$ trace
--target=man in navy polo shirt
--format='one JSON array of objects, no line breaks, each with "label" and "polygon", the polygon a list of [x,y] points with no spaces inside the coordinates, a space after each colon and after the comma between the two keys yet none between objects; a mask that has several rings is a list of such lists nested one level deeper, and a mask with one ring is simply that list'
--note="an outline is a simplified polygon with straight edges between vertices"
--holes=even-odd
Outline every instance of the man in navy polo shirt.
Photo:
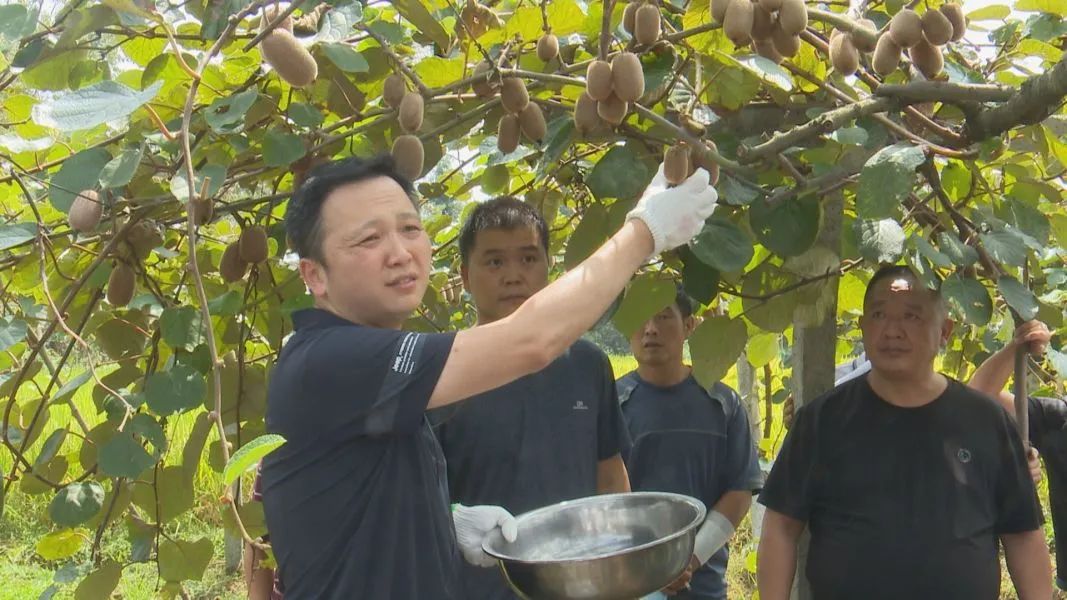
[{"label": "man in navy polo shirt", "polygon": [[633,490],[681,493],[700,499],[708,509],[708,516],[698,532],[694,552],[687,570],[662,592],[680,598],[726,600],[725,576],[728,558],[727,543],[751,506],[753,494],[759,491],[762,479],[746,413],[736,392],[719,381],[707,389],[698,383],[683,360],[684,342],[696,325],[691,301],[679,286],[675,302],[652,317],[630,337],[630,344],[639,368],[619,378],[617,386],[624,416],[633,444],[625,456]]},{"label": "man in navy polo shirt", "polygon": [[[558,502],[595,494],[629,491],[629,483],[620,451],[625,432],[615,390],[613,373],[607,356],[591,342],[579,340],[545,369],[431,414],[446,459],[450,496],[454,503],[499,505],[516,514]],[[536,208],[513,197],[500,197],[478,205],[467,218],[459,237],[462,279],[476,307],[479,326],[506,318],[549,283],[548,226]],[[465,567],[462,579],[466,598],[485,600],[516,598],[500,571]]]},{"label": "man in navy polo shirt", "polygon": [[717,198],[704,169],[669,190],[661,170],[618,232],[583,263],[535,295],[507,318],[457,333],[425,334],[400,330],[421,301],[429,281],[431,247],[407,179],[398,174],[389,156],[369,160],[349,158],[317,167],[288,202],[285,227],[316,308],[294,312],[294,331],[281,351],[268,388],[267,429],[288,441],[262,461],[263,505],[286,599],[460,599],[460,555],[470,562],[488,563],[481,549],[483,538],[499,526],[507,539],[516,536],[514,520],[502,507],[459,507],[450,515],[444,460],[424,413],[429,409],[449,405],[547,367],[596,321],[648,257],[688,241],[700,231]]}]

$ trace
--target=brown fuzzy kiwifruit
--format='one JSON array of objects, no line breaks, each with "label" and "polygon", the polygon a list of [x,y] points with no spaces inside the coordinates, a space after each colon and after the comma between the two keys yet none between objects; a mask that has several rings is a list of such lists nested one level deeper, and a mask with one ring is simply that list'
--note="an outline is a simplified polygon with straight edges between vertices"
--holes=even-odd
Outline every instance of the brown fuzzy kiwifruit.
[{"label": "brown fuzzy kiwifruit", "polygon": [[772,13],[781,9],[784,0],[758,0],[758,2],[763,9],[767,11]]},{"label": "brown fuzzy kiwifruit", "polygon": [[924,39],[909,50],[909,57],[916,68],[928,79],[934,79],[942,72],[944,65],[944,61],[941,49],[937,46]]},{"label": "brown fuzzy kiwifruit", "polygon": [[612,92],[607,99],[598,101],[597,108],[598,115],[606,122],[616,126],[622,123],[628,111],[628,103],[622,100]]},{"label": "brown fuzzy kiwifruit", "polygon": [[419,138],[413,135],[401,135],[395,139],[391,150],[391,154],[400,173],[413,182],[421,176],[424,164],[424,148]]},{"label": "brown fuzzy kiwifruit", "polygon": [[[699,148],[695,148],[690,151],[690,159],[693,169],[703,168],[709,172],[709,184],[713,186],[718,184],[720,169],[719,165],[711,160],[705,152],[702,152]],[[711,150],[717,151],[717,145],[712,141],[706,140],[707,147]]]},{"label": "brown fuzzy kiwifruit", "polygon": [[193,223],[197,226],[201,226],[207,224],[213,218],[214,201],[210,198],[198,198],[189,202],[188,209],[192,214]]},{"label": "brown fuzzy kiwifruit", "polygon": [[482,61],[473,70],[472,76],[477,78],[472,81],[472,91],[478,96],[482,98],[486,98],[494,95],[499,87],[498,83],[490,78],[489,72],[493,69],[489,63]]},{"label": "brown fuzzy kiwifruit", "polygon": [[773,14],[765,9],[759,4],[753,2],[753,23],[751,31],[751,36],[754,41],[769,40],[773,33],[775,25],[775,18]]},{"label": "brown fuzzy kiwifruit", "polygon": [[580,135],[586,135],[599,128],[604,123],[598,114],[597,101],[591,97],[588,93],[583,91],[575,103],[574,116],[575,127]]},{"label": "brown fuzzy kiwifruit", "polygon": [[952,24],[942,11],[930,9],[926,11],[921,18],[923,35],[928,42],[936,46],[941,46],[951,41],[954,32]]},{"label": "brown fuzzy kiwifruit", "polygon": [[[275,4],[264,8],[260,26],[261,31],[265,30],[270,23],[285,10]],[[291,33],[294,31],[294,23],[291,13],[277,25],[275,29],[284,29]]]},{"label": "brown fuzzy kiwifruit", "polygon": [[631,2],[625,7],[623,15],[623,26],[625,31],[632,35],[634,34],[636,13],[641,4],[635,2]]},{"label": "brown fuzzy kiwifruit", "polygon": [[394,109],[398,109],[403,99],[407,92],[406,81],[404,77],[400,74],[392,74],[385,79],[383,87],[383,99],[386,105]]},{"label": "brown fuzzy kiwifruit", "polygon": [[536,103],[530,102],[527,106],[518,116],[519,125],[523,134],[532,141],[539,142],[545,138],[547,131],[546,121],[541,109]]},{"label": "brown fuzzy kiwifruit", "polygon": [[871,62],[871,66],[877,74],[884,77],[888,75],[896,69],[899,65],[901,57],[901,49],[894,41],[892,37],[889,33],[884,33],[879,39]]},{"label": "brown fuzzy kiwifruit", "polygon": [[767,39],[765,40],[753,40],[753,46],[758,55],[768,59],[777,64],[779,64],[784,61],[784,57],[777,50],[772,39]]},{"label": "brown fuzzy kiwifruit", "polygon": [[835,30],[831,35],[829,42],[829,53],[832,65],[837,72],[844,76],[851,76],[858,70],[860,58],[859,52],[853,44],[851,36],[839,31]]},{"label": "brown fuzzy kiwifruit", "polygon": [[781,56],[788,57],[795,57],[799,51],[801,43],[799,35],[792,35],[785,32],[781,27],[779,22],[775,28],[771,39],[774,47]]},{"label": "brown fuzzy kiwifruit", "polygon": [[798,35],[806,29],[808,21],[807,11],[803,0],[783,0],[781,7],[778,12],[778,19],[779,25],[787,34]]},{"label": "brown fuzzy kiwifruit", "polygon": [[628,102],[637,101],[644,93],[645,85],[642,65],[637,55],[631,52],[621,52],[612,59],[611,64],[612,86],[616,95],[621,99]]},{"label": "brown fuzzy kiwifruit", "polygon": [[235,241],[226,247],[221,257],[218,268],[220,274],[225,282],[231,283],[242,279],[246,274],[249,264],[242,260],[240,256],[239,242]]},{"label": "brown fuzzy kiwifruit", "polygon": [[[876,46],[877,41],[877,37],[869,37],[850,33],[851,40],[854,47],[861,52],[873,52]],[[862,18],[857,20],[856,24],[867,30],[877,33],[878,29],[875,23],[869,19]]]},{"label": "brown fuzzy kiwifruit", "polygon": [[243,230],[238,241],[239,245],[240,257],[244,262],[251,264],[260,263],[267,259],[268,255],[268,243],[266,231],[260,226],[252,226]]},{"label": "brown fuzzy kiwifruit", "polygon": [[965,35],[967,27],[967,20],[960,5],[954,2],[941,5],[940,10],[949,21],[952,27],[953,33],[950,41],[959,41]]},{"label": "brown fuzzy kiwifruit", "polygon": [[401,101],[398,109],[398,120],[401,127],[406,133],[412,133],[418,131],[422,126],[424,115],[424,101],[422,96],[416,92],[406,92]]},{"label": "brown fuzzy kiwifruit", "polygon": [[665,152],[663,163],[663,167],[664,177],[668,184],[673,185],[678,185],[686,180],[690,174],[691,166],[689,147],[682,142],[668,148]]},{"label": "brown fuzzy kiwifruit", "polygon": [[318,70],[317,63],[305,47],[301,45],[289,31],[284,29],[275,29],[265,36],[260,43],[260,49],[263,59],[277,72],[279,76],[293,87],[302,88],[308,86],[317,78]]},{"label": "brown fuzzy kiwifruit", "polygon": [[750,43],[754,19],[754,6],[751,0],[731,0],[726,12],[723,23],[723,30],[727,38],[731,40],[736,46],[742,46]]},{"label": "brown fuzzy kiwifruit", "polygon": [[724,22],[726,12],[731,0],[710,0],[710,11],[713,19],[720,24]]},{"label": "brown fuzzy kiwifruit", "polygon": [[659,8],[653,4],[644,4],[635,12],[634,37],[638,44],[645,45],[652,45],[659,39],[661,32],[661,25]]},{"label": "brown fuzzy kiwifruit", "polygon": [[504,108],[509,112],[513,114],[519,114],[526,108],[529,103],[529,95],[527,89],[523,80],[517,77],[508,77],[504,78],[501,90],[501,98]]},{"label": "brown fuzzy kiwifruit", "polygon": [[135,287],[135,272],[130,266],[123,262],[117,262],[109,277],[106,294],[107,299],[110,304],[121,307],[127,305],[131,301]]},{"label": "brown fuzzy kiwifruit", "polygon": [[71,228],[82,233],[94,231],[101,221],[103,205],[96,190],[84,190],[76,196],[68,211],[68,222]]},{"label": "brown fuzzy kiwifruit", "polygon": [[611,64],[605,61],[595,60],[590,63],[587,68],[586,79],[586,92],[595,100],[600,101],[606,99],[612,94],[613,86],[613,79],[612,75]]},{"label": "brown fuzzy kiwifruit", "polygon": [[910,9],[902,9],[890,20],[888,32],[897,46],[901,48],[910,48],[919,43],[922,39],[922,20],[916,12]]},{"label": "brown fuzzy kiwifruit", "polygon": [[500,119],[498,126],[497,146],[499,151],[504,154],[508,154],[514,151],[517,147],[519,142],[520,126],[519,117],[515,115],[505,114]]},{"label": "brown fuzzy kiwifruit", "polygon": [[543,62],[547,62],[557,57],[559,53],[559,42],[557,36],[550,33],[545,33],[538,41],[536,48],[536,52],[539,59]]}]

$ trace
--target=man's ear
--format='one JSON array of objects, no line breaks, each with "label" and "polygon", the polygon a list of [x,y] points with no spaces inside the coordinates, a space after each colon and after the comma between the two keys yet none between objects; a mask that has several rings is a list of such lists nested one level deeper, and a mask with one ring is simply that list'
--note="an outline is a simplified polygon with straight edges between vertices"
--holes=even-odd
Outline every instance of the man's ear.
[{"label": "man's ear", "polygon": [[946,347],[954,329],[954,321],[950,318],[946,316],[942,322],[940,335],[941,335],[940,341],[943,348]]},{"label": "man's ear", "polygon": [[299,263],[299,271],[312,296],[318,298],[326,295],[326,266],[313,259],[307,258],[300,258]]},{"label": "man's ear", "polygon": [[691,315],[683,320],[684,328],[684,334],[687,339],[692,333],[695,329],[702,321],[702,317],[701,317]]},{"label": "man's ear", "polygon": [[464,261],[460,267],[460,272],[461,278],[464,288],[468,293],[470,292],[469,279],[469,273],[468,266]]}]

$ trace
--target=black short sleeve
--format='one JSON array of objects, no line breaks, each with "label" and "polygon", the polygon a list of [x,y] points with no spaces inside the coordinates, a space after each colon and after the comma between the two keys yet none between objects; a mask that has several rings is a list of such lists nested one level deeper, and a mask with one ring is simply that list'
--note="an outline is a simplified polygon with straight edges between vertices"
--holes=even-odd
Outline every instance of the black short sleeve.
[{"label": "black short sleeve", "polygon": [[816,417],[811,408],[805,407],[797,411],[793,424],[773,465],[759,497],[759,502],[768,508],[792,518],[806,522],[809,518],[812,506],[815,499],[814,478],[818,457]]},{"label": "black short sleeve", "polygon": [[997,534],[1012,534],[1035,530],[1041,526],[1042,519],[1034,485],[1031,478],[1021,439],[1012,423],[1008,421],[1008,416],[1005,411],[1001,429],[1002,433],[1002,442],[1001,463],[995,488],[995,499],[997,511],[995,530]]},{"label": "black short sleeve", "polygon": [[1046,446],[1046,437],[1067,429],[1067,402],[1055,398],[1035,397],[1028,397],[1030,442],[1043,454]]},{"label": "black short sleeve", "polygon": [[620,454],[628,434],[624,423],[616,389],[613,369],[607,356],[598,351],[600,361],[597,436],[597,446],[598,460],[606,460]]},{"label": "black short sleeve", "polygon": [[762,488],[762,479],[757,452],[753,441],[747,413],[735,391],[729,388],[728,401],[732,410],[727,423],[726,466],[728,470],[726,481],[727,489],[733,491],[749,491],[756,493]]}]

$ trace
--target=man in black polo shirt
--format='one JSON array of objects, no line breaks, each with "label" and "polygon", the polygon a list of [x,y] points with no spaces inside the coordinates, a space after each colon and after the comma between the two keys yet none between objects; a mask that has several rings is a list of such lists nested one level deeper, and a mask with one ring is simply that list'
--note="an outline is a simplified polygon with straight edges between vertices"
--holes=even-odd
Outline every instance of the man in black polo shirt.
[{"label": "man in black polo shirt", "polygon": [[[558,502],[596,494],[630,491],[620,449],[625,433],[615,391],[613,374],[608,357],[591,342],[579,340],[545,369],[431,414],[446,459],[450,496],[454,503],[499,505],[516,514]],[[462,279],[476,307],[479,326],[496,322],[515,312],[523,303],[549,283],[548,226],[536,208],[512,197],[500,197],[478,205],[469,215],[459,235]],[[516,598],[499,570],[465,567],[462,578],[466,598],[485,600]]]},{"label": "man in black polo shirt", "polygon": [[751,505],[753,493],[760,489],[762,478],[746,412],[736,392],[719,381],[707,389],[698,383],[683,360],[683,344],[696,325],[691,301],[680,286],[674,303],[656,314],[631,335],[630,346],[639,367],[616,382],[624,417],[633,444],[625,453],[633,490],[671,492],[689,495],[703,501],[709,512],[699,531],[689,566],[682,576],[665,589],[664,593],[683,599],[725,600],[727,596],[725,576],[728,558],[728,542]]},{"label": "man in black polo shirt", "polygon": [[1007,413],[988,397],[933,371],[934,359],[953,329],[939,292],[927,289],[907,266],[881,268],[868,283],[860,325],[871,371],[838,387],[799,410],[759,499],[767,507],[759,546],[758,579],[762,600],[788,599],[796,567],[796,543],[806,524],[812,533],[806,572],[815,600],[866,599],[994,600],[999,597],[1000,579],[997,539],[1003,544],[1008,568],[1020,600],[1048,600],[1052,592],[1050,563],[1039,510],[1021,442]]},{"label": "man in black polo shirt", "polygon": [[294,331],[281,352],[268,388],[267,429],[286,438],[286,443],[262,461],[263,507],[286,599],[459,599],[460,554],[470,562],[487,562],[480,546],[485,535],[500,525],[505,537],[515,537],[514,519],[501,507],[459,507],[450,514],[443,455],[424,415],[427,409],[448,405],[545,368],[595,322],[624,287],[634,271],[652,255],[684,243],[699,232],[717,197],[703,169],[678,186],[668,189],[661,170],[618,232],[587,260],[530,299],[506,319],[453,334],[424,334],[400,330],[422,299],[429,282],[431,247],[412,196],[412,186],[385,156],[370,161],[353,158],[317,167],[288,202],[286,232],[299,258],[299,270],[317,307],[293,313]]}]

